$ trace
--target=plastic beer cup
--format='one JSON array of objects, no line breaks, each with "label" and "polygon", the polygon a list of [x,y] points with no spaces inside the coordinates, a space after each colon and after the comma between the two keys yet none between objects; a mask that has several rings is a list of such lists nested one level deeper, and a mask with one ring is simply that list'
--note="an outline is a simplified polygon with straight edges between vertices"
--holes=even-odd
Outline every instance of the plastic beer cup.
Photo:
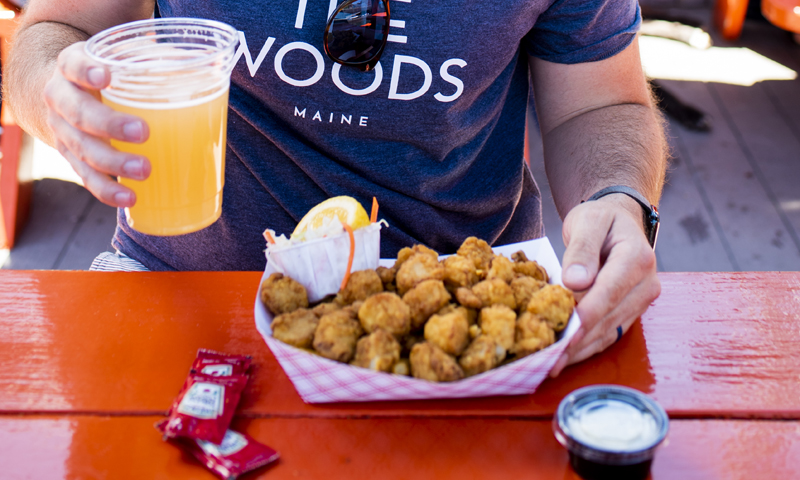
[{"label": "plastic beer cup", "polygon": [[233,27],[220,22],[189,18],[163,18],[127,23],[98,33],[87,42],[86,51],[92,58],[106,65],[111,73],[110,85],[101,91],[103,103],[118,111],[141,117],[148,124],[150,133],[148,140],[140,144],[112,140],[111,145],[119,150],[145,156],[151,161],[151,175],[143,181],[119,178],[120,183],[134,190],[137,199],[134,206],[125,209],[127,223],[137,231],[152,235],[180,235],[200,230],[215,222],[221,213],[224,176],[229,85],[239,35]]}]

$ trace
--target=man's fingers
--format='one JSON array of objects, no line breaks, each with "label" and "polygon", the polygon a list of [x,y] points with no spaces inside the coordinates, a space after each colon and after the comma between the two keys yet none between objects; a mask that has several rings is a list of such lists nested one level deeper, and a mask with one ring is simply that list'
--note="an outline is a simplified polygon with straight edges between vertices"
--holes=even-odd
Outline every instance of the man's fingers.
[{"label": "man's fingers", "polygon": [[93,169],[109,175],[125,177],[137,180],[142,180],[148,177],[150,173],[150,163],[145,157],[116,150],[107,142],[95,137],[88,135],[74,127],[56,114],[51,113],[48,117],[48,124],[58,140],[73,156],[75,160],[86,164]]},{"label": "man's fingers", "polygon": [[128,142],[139,143],[147,139],[149,135],[149,130],[146,123],[140,118],[130,115],[120,113],[103,104],[89,92],[82,90],[62,77],[55,75],[46,86],[44,92],[44,99],[51,110],[62,117],[75,128],[100,138],[111,138]]},{"label": "man's fingers", "polygon": [[[652,250],[643,238],[635,237],[638,241],[621,241],[613,246],[602,269],[598,274],[593,286],[583,297],[578,305],[578,312],[587,329],[591,329],[595,323],[606,317],[615,307],[623,304],[641,282],[650,277],[650,281],[657,280],[655,276],[655,256]],[[643,311],[652,298],[648,298],[646,302],[636,306]]]},{"label": "man's fingers", "polygon": [[78,42],[62,50],[58,57],[57,62],[58,68],[67,80],[83,88],[91,90],[99,90],[108,86],[110,80],[110,76],[106,68],[100,63],[95,61],[84,52],[86,42]]},{"label": "man's fingers", "polygon": [[[590,287],[594,281],[600,265],[601,251],[613,221],[613,216],[600,209],[591,209],[589,205],[581,205],[572,210],[565,221],[564,232],[566,247],[562,262],[563,267],[562,280],[565,286],[575,291],[583,291]],[[589,216],[592,210],[597,210],[596,215]]]},{"label": "man's fingers", "polygon": [[64,144],[58,142],[56,146],[58,150],[67,160],[82,179],[85,187],[94,196],[102,202],[113,207],[123,208],[133,206],[136,201],[135,193],[130,189],[120,184],[112,178],[89,167],[86,163],[79,160],[74,156]]},{"label": "man's fingers", "polygon": [[637,286],[630,292],[628,301],[625,301],[594,325],[589,331],[585,331],[583,328],[576,333],[566,351],[558,360],[549,374],[554,378],[558,376],[565,367],[582,361],[606,349],[618,340],[617,327],[621,327],[623,332],[627,332],[631,325],[638,319],[640,314],[646,307],[641,305],[651,303],[660,294],[660,281],[656,277],[646,280]]},{"label": "man's fingers", "polygon": [[617,340],[617,327],[622,327],[623,332],[627,331],[629,327],[635,320],[660,293],[660,283],[657,277],[653,276],[647,278],[635,287],[621,303],[604,317],[578,341],[571,343],[568,350],[570,364],[584,360],[608,347]]},{"label": "man's fingers", "polygon": [[[617,327],[613,327],[604,334],[577,352],[569,356],[569,360],[568,364],[572,364],[580,362],[608,348],[618,340]],[[622,328],[623,333],[628,331],[630,327],[639,317],[633,317],[623,321],[617,326]]]}]

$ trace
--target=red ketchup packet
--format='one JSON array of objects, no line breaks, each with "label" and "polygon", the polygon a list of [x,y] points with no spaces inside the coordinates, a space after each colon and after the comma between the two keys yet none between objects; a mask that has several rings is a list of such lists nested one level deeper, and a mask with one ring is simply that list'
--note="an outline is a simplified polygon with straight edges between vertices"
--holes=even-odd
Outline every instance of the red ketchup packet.
[{"label": "red ketchup packet", "polygon": [[218,444],[222,442],[226,432],[232,420],[242,392],[248,380],[248,375],[235,375],[227,377],[213,376],[200,373],[190,373],[180,393],[173,403],[169,413],[169,417],[164,429],[165,437],[175,437],[179,436],[208,441]]},{"label": "red ketchup packet", "polygon": [[191,366],[192,371],[214,376],[228,376],[242,374],[246,373],[252,361],[251,356],[226,354],[206,349],[199,349],[196,358]]},{"label": "red ketchup packet", "polygon": [[[240,475],[278,460],[279,453],[267,446],[258,442],[248,435],[228,429],[221,443],[217,444],[202,440],[195,440],[187,438],[178,438],[173,441],[178,447],[195,457],[211,471],[224,480],[234,480]],[[164,420],[156,424],[156,428],[163,433],[168,420]]]}]

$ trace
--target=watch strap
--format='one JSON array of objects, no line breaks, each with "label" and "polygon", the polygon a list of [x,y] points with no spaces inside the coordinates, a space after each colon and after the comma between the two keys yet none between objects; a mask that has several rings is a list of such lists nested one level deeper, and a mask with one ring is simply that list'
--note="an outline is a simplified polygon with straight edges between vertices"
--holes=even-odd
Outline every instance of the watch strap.
[{"label": "watch strap", "polygon": [[594,201],[611,194],[624,194],[637,201],[644,211],[644,222],[645,232],[652,248],[655,248],[660,220],[657,208],[648,201],[643,195],[633,188],[621,185],[617,185],[604,188],[595,193],[584,201]]}]

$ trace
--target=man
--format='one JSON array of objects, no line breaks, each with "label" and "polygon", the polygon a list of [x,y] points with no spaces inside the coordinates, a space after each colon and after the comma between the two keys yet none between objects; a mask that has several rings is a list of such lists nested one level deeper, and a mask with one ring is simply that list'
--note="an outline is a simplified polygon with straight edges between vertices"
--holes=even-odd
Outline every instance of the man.
[{"label": "man", "polygon": [[81,42],[107,27],[151,17],[157,6],[160,15],[210,18],[231,24],[240,31],[239,60],[233,72],[230,99],[226,179],[222,218],[206,230],[177,237],[149,237],[132,230],[120,215],[113,246],[150,269],[263,269],[261,230],[267,227],[287,233],[309,208],[330,196],[346,194],[365,202],[375,195],[390,226],[383,234],[383,255],[393,255],[401,246],[421,242],[447,254],[471,234],[498,245],[542,236],[540,194],[522,159],[525,113],[531,79],[544,143],[547,173],[556,204],[564,220],[563,282],[581,297],[578,310],[584,324],[554,372],[612,345],[660,292],[654,253],[644,232],[642,207],[630,195],[617,193],[581,204],[608,186],[628,186],[656,205],[663,181],[666,159],[662,129],[641,69],[635,33],[640,20],[636,0],[520,0],[500,3],[451,0],[433,5],[415,0],[392,1],[390,38],[379,64],[369,72],[337,65],[320,53],[326,21],[337,2],[204,0],[123,0],[33,0],[21,23],[6,78],[7,96],[21,126],[60,150],[92,193],[109,206],[128,207],[136,202],[133,192],[113,180],[114,175],[142,180],[150,174],[149,160],[111,149],[108,138],[142,143],[148,136],[148,126],[138,118],[113,112],[98,101],[98,90],[109,84],[110,73],[86,56]]}]

